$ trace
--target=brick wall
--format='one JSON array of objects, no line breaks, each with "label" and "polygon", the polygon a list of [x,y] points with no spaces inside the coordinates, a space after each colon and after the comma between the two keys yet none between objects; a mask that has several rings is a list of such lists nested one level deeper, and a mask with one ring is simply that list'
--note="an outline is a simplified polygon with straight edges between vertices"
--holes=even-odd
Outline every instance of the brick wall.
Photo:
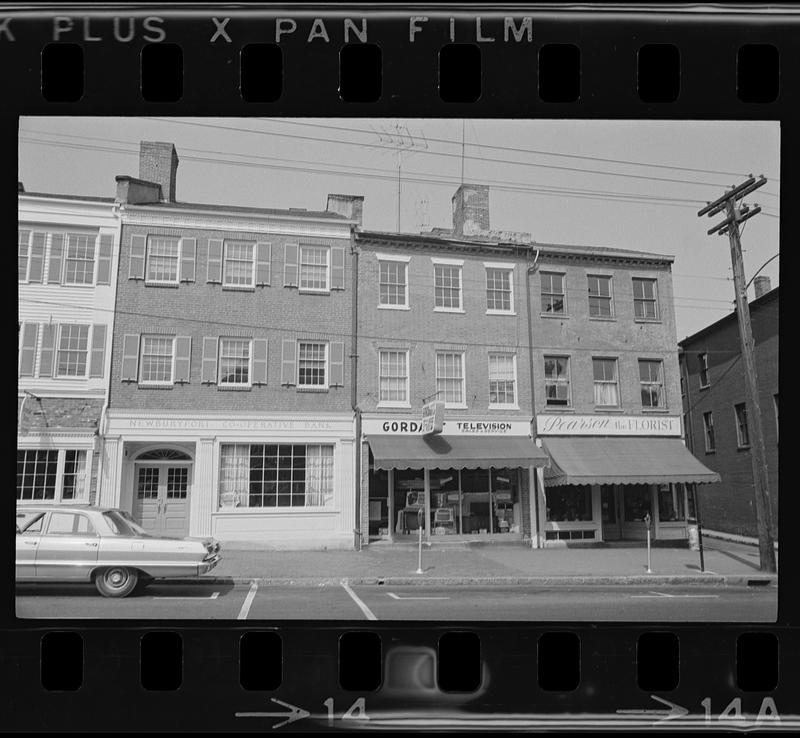
[{"label": "brick wall", "polygon": [[[29,396],[25,401],[21,423],[18,431],[18,435],[34,434],[61,429],[82,429],[93,430],[98,426],[103,404],[102,398],[61,398],[43,397],[40,402]],[[18,397],[18,415],[23,400]]]},{"label": "brick wall", "polygon": [[[350,410],[351,296],[351,258],[348,239],[299,238],[221,230],[153,227],[125,225],[122,232],[120,266],[112,355],[110,406],[114,408],[199,411],[295,411],[307,413]],[[167,389],[146,388],[134,383],[120,381],[124,334],[149,333],[192,336],[190,383],[172,385]],[[241,336],[268,339],[267,384],[244,391],[221,390],[215,385],[201,385],[202,338],[214,336]],[[129,279],[130,245],[133,234],[197,238],[195,281],[174,286],[148,286],[141,280]],[[281,384],[281,341],[285,338],[344,342],[344,385],[321,392],[304,392]],[[253,242],[268,241],[272,244],[270,285],[247,291],[223,289],[222,285],[207,283],[208,238],[244,240]],[[287,242],[344,246],[345,250],[345,289],[332,291],[328,294],[301,294],[296,287],[284,287],[284,247]]]},{"label": "brick wall", "polygon": [[[732,316],[706,333],[682,342],[688,375],[687,391],[684,400],[685,408],[691,414],[691,440],[693,453],[704,464],[721,475],[721,483],[698,486],[703,524],[709,528],[754,537],[757,533],[751,454],[749,449],[738,447],[737,430],[734,405],[745,402],[745,387],[737,320]],[[774,398],[778,391],[778,300],[776,291],[770,298],[751,306],[751,322],[755,345],[755,358],[768,473],[768,479],[776,537],[778,516],[778,434]],[[715,453],[705,452],[703,414],[710,411],[713,415],[715,434]],[[709,372],[709,388],[700,389],[699,354],[706,352],[708,356]]]}]

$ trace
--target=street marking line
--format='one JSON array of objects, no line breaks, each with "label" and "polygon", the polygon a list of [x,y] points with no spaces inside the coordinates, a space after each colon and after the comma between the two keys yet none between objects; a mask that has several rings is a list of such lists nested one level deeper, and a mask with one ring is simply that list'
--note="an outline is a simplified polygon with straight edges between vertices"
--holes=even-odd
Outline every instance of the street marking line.
[{"label": "street marking line", "polygon": [[651,598],[655,599],[667,597],[670,598],[719,598],[719,595],[713,594],[670,594],[651,591],[651,594],[639,595],[629,595],[629,598]]},{"label": "street marking line", "polygon": [[249,611],[258,589],[258,585],[256,581],[252,581],[250,588],[237,618],[243,620],[247,619]]},{"label": "street marking line", "polygon": [[392,598],[396,600],[449,600],[450,598],[446,596],[423,596],[419,597],[413,596],[400,596],[390,592],[386,594]]},{"label": "street marking line", "polygon": [[213,592],[209,597],[201,596],[153,596],[152,599],[182,600],[191,600],[208,599],[212,600],[217,599],[220,593],[218,592]]},{"label": "street marking line", "polygon": [[348,594],[362,611],[368,620],[378,620],[378,619],[367,606],[353,591],[349,586],[347,579],[341,580],[341,585]]}]

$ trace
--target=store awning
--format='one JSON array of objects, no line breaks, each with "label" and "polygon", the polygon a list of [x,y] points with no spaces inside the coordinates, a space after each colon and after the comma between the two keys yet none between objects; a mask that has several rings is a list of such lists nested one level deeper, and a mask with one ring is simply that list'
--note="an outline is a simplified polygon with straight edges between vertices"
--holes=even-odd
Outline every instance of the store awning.
[{"label": "store awning", "polygon": [[551,485],[695,483],[720,482],[720,476],[706,467],[688,451],[681,440],[676,438],[629,437],[552,437],[544,439],[544,447],[550,457],[550,466],[545,471],[545,481]]},{"label": "store awning", "polygon": [[399,435],[368,435],[367,439],[373,454],[375,469],[397,469],[500,468],[511,468],[546,465],[548,459],[530,438],[522,436],[496,437],[479,437],[444,435],[423,436]]}]

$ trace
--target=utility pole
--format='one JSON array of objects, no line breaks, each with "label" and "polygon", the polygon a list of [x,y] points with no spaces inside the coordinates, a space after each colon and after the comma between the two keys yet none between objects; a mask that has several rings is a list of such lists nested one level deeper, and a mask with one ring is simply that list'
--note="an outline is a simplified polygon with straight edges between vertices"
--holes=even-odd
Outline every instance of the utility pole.
[{"label": "utility pole", "polygon": [[758,180],[751,175],[748,179],[699,211],[697,216],[712,215],[725,211],[727,218],[709,230],[708,234],[728,235],[730,246],[742,358],[743,362],[746,396],[746,414],[748,425],[752,429],[751,458],[753,475],[761,571],[776,573],[772,519],[762,422],[758,392],[758,380],[753,351],[754,347],[742,255],[739,225],[762,211],[757,205],[752,209],[743,204],[738,207],[736,202],[768,182],[762,174]]}]

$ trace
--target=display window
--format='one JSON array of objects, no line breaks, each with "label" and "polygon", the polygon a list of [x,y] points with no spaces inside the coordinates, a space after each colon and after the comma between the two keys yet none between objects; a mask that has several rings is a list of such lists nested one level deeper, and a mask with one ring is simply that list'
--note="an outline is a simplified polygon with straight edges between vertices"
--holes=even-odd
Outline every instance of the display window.
[{"label": "display window", "polygon": [[684,486],[681,482],[680,484],[667,484],[659,485],[658,490],[658,500],[659,522],[681,522],[686,520],[684,503],[685,495]]},{"label": "display window", "polygon": [[624,520],[627,522],[643,522],[647,514],[651,512],[651,489],[649,485],[625,485],[621,488],[624,490]]},{"label": "display window", "polygon": [[548,487],[545,492],[546,500],[546,520],[555,522],[592,521],[591,487],[587,485],[565,485]]}]

